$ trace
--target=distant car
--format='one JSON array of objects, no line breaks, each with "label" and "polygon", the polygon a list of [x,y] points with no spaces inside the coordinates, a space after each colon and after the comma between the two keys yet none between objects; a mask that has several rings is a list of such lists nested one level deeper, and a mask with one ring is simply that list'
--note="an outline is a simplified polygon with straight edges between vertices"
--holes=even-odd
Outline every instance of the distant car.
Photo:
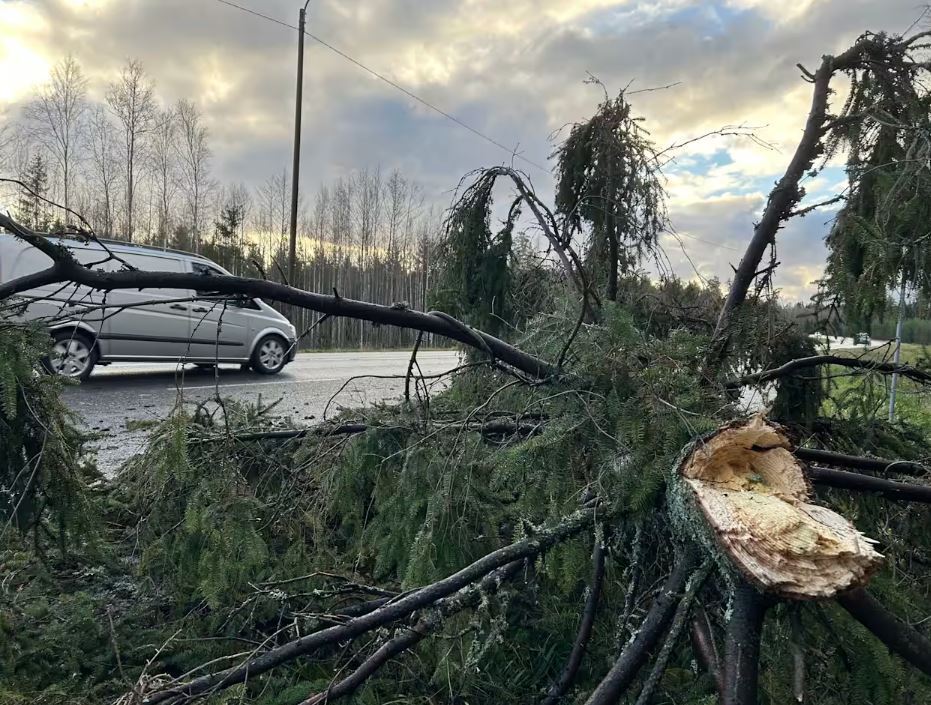
[{"label": "distant car", "polygon": [[[20,293],[21,306],[7,307],[4,315],[27,321],[43,321],[55,342],[47,364],[56,373],[84,381],[96,365],[118,361],[191,362],[205,367],[227,362],[248,365],[261,374],[276,374],[295,356],[296,329],[284,316],[259,299],[239,298],[186,290],[161,289],[98,291],[74,284],[54,284]],[[223,267],[200,255],[115,241],[104,241],[107,249],[127,263],[143,271],[200,273],[205,276],[230,274]],[[45,269],[51,261],[35,248],[10,235],[0,233],[0,283]],[[109,271],[120,270],[124,265],[108,257],[101,245],[62,238],[49,239],[70,249],[78,261]]]},{"label": "distant car", "polygon": [[865,332],[857,332],[854,337],[854,343],[857,345],[863,345],[868,346],[871,342],[871,337],[869,333]]}]

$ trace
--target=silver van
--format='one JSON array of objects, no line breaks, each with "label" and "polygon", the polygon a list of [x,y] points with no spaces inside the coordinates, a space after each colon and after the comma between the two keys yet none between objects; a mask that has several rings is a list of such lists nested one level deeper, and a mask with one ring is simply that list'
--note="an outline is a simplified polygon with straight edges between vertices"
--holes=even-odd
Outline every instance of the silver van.
[{"label": "silver van", "polygon": [[[84,381],[95,367],[117,361],[188,362],[211,367],[219,363],[238,363],[264,374],[277,374],[294,356],[296,348],[296,329],[284,316],[259,299],[239,298],[187,290],[161,289],[98,291],[74,284],[55,284],[30,290],[0,305],[0,316],[44,323],[55,342],[47,365],[57,373]],[[118,258],[143,271],[198,273],[208,276],[230,273],[207,258],[195,254],[107,240],[104,245]],[[48,268],[51,260],[38,250],[11,235],[0,233],[0,283]],[[124,265],[108,257],[101,245],[69,239],[48,238],[69,248],[78,261],[108,271],[121,270]]]}]

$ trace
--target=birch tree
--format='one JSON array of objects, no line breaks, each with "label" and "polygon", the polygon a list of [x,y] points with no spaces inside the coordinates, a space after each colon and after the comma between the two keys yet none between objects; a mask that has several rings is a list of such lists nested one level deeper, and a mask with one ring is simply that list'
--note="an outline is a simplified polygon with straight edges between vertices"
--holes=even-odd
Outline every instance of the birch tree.
[{"label": "birch tree", "polygon": [[178,130],[177,113],[172,109],[160,111],[152,137],[151,162],[152,180],[157,210],[156,236],[163,245],[167,245],[172,229],[172,212],[179,181],[177,150],[176,142]]},{"label": "birch tree", "polygon": [[61,185],[62,204],[68,209],[71,201],[72,182],[83,148],[86,106],[87,81],[77,61],[69,53],[53,67],[49,81],[41,90],[34,100],[27,105],[26,114],[32,132],[45,149],[57,167]]},{"label": "birch tree", "polygon": [[154,94],[154,85],[139,61],[129,60],[123,67],[117,80],[109,84],[106,96],[106,103],[122,127],[122,155],[124,168],[125,188],[124,238],[132,242],[134,234],[134,216],[136,177],[141,156],[148,145],[150,135],[157,125],[158,112]]},{"label": "birch tree", "polygon": [[179,181],[184,198],[192,242],[195,252],[200,252],[204,217],[205,204],[211,190],[210,169],[211,152],[208,144],[209,132],[197,107],[192,101],[180,100],[176,107],[178,131],[177,146],[179,157]]},{"label": "birch tree", "polygon": [[113,235],[115,222],[115,211],[118,184],[121,171],[117,131],[104,108],[99,106],[90,113],[88,132],[88,150],[89,158],[88,171],[89,181],[93,195],[94,211],[93,217],[98,231],[107,236]]}]

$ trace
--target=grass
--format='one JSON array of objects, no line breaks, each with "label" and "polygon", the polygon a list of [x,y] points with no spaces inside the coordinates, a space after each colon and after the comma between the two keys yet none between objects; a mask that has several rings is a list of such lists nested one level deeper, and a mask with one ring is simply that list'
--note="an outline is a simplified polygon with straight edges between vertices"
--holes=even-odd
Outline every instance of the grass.
[{"label": "grass", "polygon": [[[848,418],[886,418],[892,376],[879,374],[857,372],[853,373],[848,369],[837,366],[831,366],[824,371],[829,378],[830,388],[829,396],[824,402],[822,410],[825,415],[836,415]],[[931,434],[931,388],[909,379],[898,377],[895,416],[896,420],[913,424]],[[901,363],[915,365],[927,364],[931,353],[927,346],[916,344],[903,344],[901,348]],[[893,356],[892,345],[868,351],[852,350],[837,351],[841,355],[879,361],[891,361]]]}]

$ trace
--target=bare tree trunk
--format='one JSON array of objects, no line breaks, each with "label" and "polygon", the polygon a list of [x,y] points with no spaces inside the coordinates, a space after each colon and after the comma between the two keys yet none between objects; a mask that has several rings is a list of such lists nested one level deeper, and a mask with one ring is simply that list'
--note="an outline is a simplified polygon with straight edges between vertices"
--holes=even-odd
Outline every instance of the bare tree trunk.
[{"label": "bare tree trunk", "polygon": [[82,144],[82,132],[85,126],[84,116],[86,108],[87,81],[74,57],[69,54],[54,65],[48,85],[43,88],[37,98],[26,107],[26,116],[33,124],[33,132],[48,151],[61,170],[63,204],[66,211],[70,208],[72,179],[74,175],[74,167],[80,156],[79,151]]},{"label": "bare tree trunk", "polygon": [[767,606],[765,598],[750,585],[741,580],[735,588],[732,600],[731,614],[726,633],[723,705],[756,705],[758,698],[758,681],[760,646],[763,622]]},{"label": "bare tree trunk", "polygon": [[202,117],[192,101],[180,100],[177,105],[176,111],[179,128],[179,140],[178,149],[180,156],[182,187],[186,196],[190,218],[190,228],[194,252],[200,252],[202,247],[202,212],[211,187],[209,176],[209,167],[211,152],[208,143],[208,130],[202,123]]},{"label": "bare tree trunk", "polygon": [[121,124],[124,138],[124,155],[126,186],[125,192],[126,198],[126,231],[124,235],[129,241],[133,241],[133,221],[135,186],[135,175],[137,154],[148,134],[155,126],[157,112],[152,82],[148,79],[141,64],[136,61],[129,61],[123,68],[117,80],[109,85],[106,97],[108,105]]}]

